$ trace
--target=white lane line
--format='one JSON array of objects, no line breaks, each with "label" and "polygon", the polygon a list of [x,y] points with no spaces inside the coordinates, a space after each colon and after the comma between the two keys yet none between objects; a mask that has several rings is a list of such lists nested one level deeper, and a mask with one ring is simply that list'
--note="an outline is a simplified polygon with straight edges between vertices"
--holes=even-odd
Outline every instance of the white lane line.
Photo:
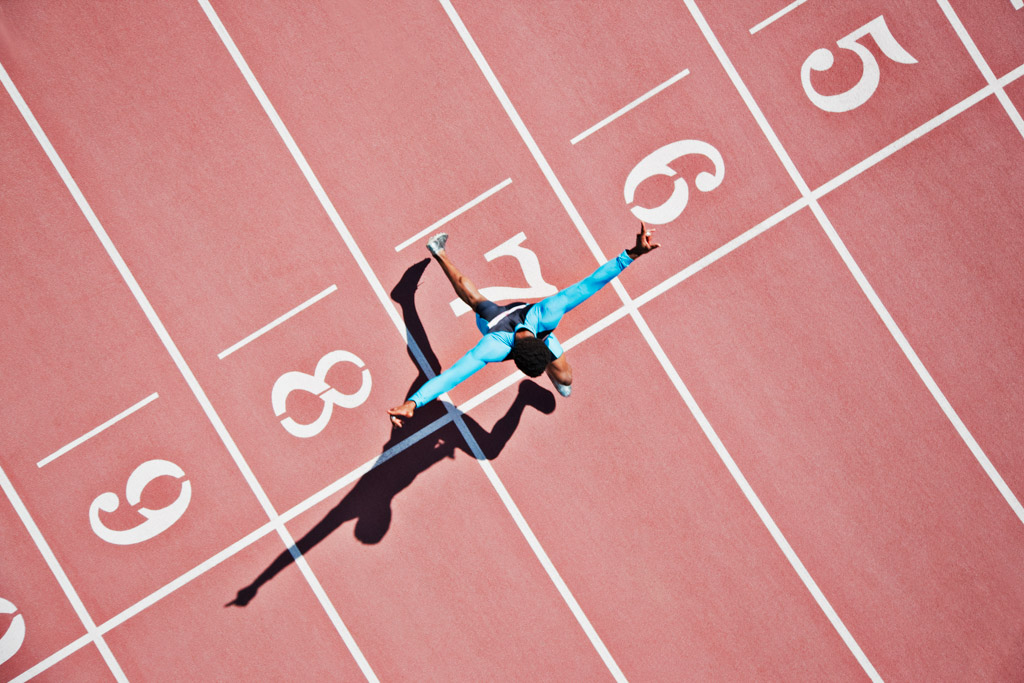
[{"label": "white lane line", "polygon": [[512,183],[512,179],[508,178],[491,188],[444,217],[429,226],[395,247],[397,253],[422,239],[445,224],[472,208]]},{"label": "white lane line", "polygon": [[[339,614],[305,561],[296,561],[301,571],[327,615],[366,678],[375,683],[378,679]],[[294,540],[279,518],[271,503],[220,420],[206,397],[204,393],[201,400],[222,437],[271,519],[277,526],[277,532],[290,550],[295,545]],[[197,0],[222,42],[260,102],[275,121],[275,126],[280,121],[234,42],[208,0]],[[197,395],[201,394],[201,390],[193,378]],[[294,148],[294,142],[288,135],[287,141]],[[176,357],[181,357],[175,348]]]},{"label": "white lane line", "polygon": [[804,3],[808,0],[796,0],[796,1],[785,7],[750,29],[749,28],[749,33],[753,35]]},{"label": "white lane line", "polygon": [[1013,7],[1017,10],[1024,9],[1024,0],[1011,0],[1011,3]]},{"label": "white lane line", "polygon": [[[502,484],[488,461],[484,458],[480,462],[492,484],[559,592],[610,672],[617,681],[626,681],[625,676],[568,587],[562,579]],[[449,0],[440,1],[451,21],[515,126],[537,159],[539,150],[524,125],[474,40]],[[480,449],[461,420],[458,425],[475,453]],[[544,161],[542,167],[548,177],[552,177],[550,169]]]},{"label": "white lane line", "polygon": [[810,207],[822,228],[866,297],[939,406],[971,452],[1020,521],[1024,524],[1024,508],[1005,482],[938,386],[875,291],[843,242],[784,148],[732,63],[693,0],[684,0],[719,60],[756,121],[801,193],[810,203]]},{"label": "white lane line", "polygon": [[689,70],[685,69],[682,71],[625,106],[573,138],[570,142],[574,145],[605,126],[678,81],[689,74]]},{"label": "white lane line", "polygon": [[300,312],[311,306],[327,296],[337,290],[336,284],[331,286],[281,316],[235,344],[227,349],[218,354],[218,358],[222,359],[274,328],[286,321]]},{"label": "white lane line", "polygon": [[158,398],[158,393],[154,393],[123,411],[92,430],[64,446],[41,460],[37,463],[37,467],[40,468],[55,460],[86,441],[102,432]]},{"label": "white lane line", "polygon": [[939,5],[987,82],[995,89],[995,94],[1004,108],[1020,134],[1024,138],[1024,120],[999,83],[991,69],[957,15],[947,0],[938,0]]},{"label": "white lane line", "polygon": [[[4,470],[0,466],[0,485],[34,542],[45,561],[86,630],[89,640],[95,642],[104,660],[117,680],[127,682],[126,676],[102,636],[98,634],[96,625],[41,532]],[[6,72],[0,64],[0,74],[6,79]]]},{"label": "white lane line", "polygon": [[[96,626],[41,533],[4,471],[0,467],[0,484],[26,527],[71,604],[89,633],[93,638],[104,660],[118,681],[127,681],[123,671],[103,638],[96,634]],[[53,149],[33,115],[2,64],[0,64],[0,79],[9,95],[49,156]]]}]

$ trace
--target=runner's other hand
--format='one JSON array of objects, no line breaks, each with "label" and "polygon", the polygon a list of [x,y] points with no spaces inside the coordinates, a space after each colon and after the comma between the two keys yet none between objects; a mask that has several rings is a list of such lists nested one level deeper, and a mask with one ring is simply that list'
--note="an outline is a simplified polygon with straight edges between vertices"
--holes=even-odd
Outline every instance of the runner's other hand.
[{"label": "runner's other hand", "polygon": [[650,242],[654,229],[648,229],[641,220],[641,228],[637,235],[635,246],[626,252],[633,260],[659,247],[660,244]]},{"label": "runner's other hand", "polygon": [[409,400],[398,406],[387,411],[393,424],[401,429],[403,423],[401,418],[412,418],[415,410],[415,403]]}]

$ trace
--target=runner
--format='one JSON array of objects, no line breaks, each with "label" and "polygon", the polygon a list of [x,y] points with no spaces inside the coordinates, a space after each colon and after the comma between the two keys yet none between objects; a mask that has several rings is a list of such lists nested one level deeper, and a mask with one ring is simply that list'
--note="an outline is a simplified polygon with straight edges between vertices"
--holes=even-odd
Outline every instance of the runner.
[{"label": "runner", "polygon": [[447,233],[441,233],[431,238],[426,245],[444,271],[458,295],[476,314],[476,323],[483,336],[480,342],[447,370],[427,382],[402,404],[387,411],[396,426],[401,427],[403,418],[411,418],[415,410],[453,388],[491,362],[499,362],[511,359],[522,372],[531,378],[546,373],[561,395],[567,397],[571,394],[572,370],[553,331],[564,315],[594,294],[623,271],[632,261],[661,246],[650,242],[652,231],[642,223],[635,245],[601,266],[585,279],[535,304],[516,302],[501,307],[483,297],[472,282],[453,263],[446,253]]}]

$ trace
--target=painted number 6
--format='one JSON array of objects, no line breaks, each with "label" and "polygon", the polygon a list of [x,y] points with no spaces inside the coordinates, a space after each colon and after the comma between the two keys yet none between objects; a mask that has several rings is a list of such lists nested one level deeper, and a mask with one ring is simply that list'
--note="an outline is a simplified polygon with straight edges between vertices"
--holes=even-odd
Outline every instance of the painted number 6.
[{"label": "painted number 6", "polygon": [[[714,173],[702,172],[696,176],[695,185],[701,192],[708,192],[718,187],[724,178],[724,163],[721,153],[709,143],[697,140],[683,140],[668,144],[652,152],[638,163],[627,176],[624,187],[624,197],[627,204],[633,203],[636,190],[642,182],[657,175],[676,177],[676,173],[668,164],[684,156],[696,154],[710,159],[714,165]],[[661,225],[672,222],[682,214],[688,202],[689,190],[686,181],[682,178],[676,178],[671,196],[658,207],[650,208],[635,206],[630,209],[633,215],[648,224]]]},{"label": "painted number 6", "polygon": [[[90,524],[93,530],[102,540],[115,545],[127,545],[136,544],[153,538],[168,529],[180,519],[188,507],[191,496],[191,483],[186,480],[181,483],[180,492],[176,500],[168,506],[155,510],[140,507],[137,512],[147,519],[134,527],[124,530],[111,530],[99,518],[99,510],[110,513],[116,511],[120,503],[118,496],[112,492],[106,492],[97,497],[90,506],[89,513]],[[131,506],[140,504],[142,493],[146,486],[158,477],[169,476],[180,479],[185,476],[183,470],[175,464],[165,460],[156,459],[142,463],[129,476],[125,489],[126,499]]]},{"label": "painted number 6", "polygon": [[813,104],[824,111],[836,113],[849,111],[862,105],[870,99],[879,85],[880,77],[880,69],[876,59],[869,49],[857,41],[861,38],[870,34],[883,54],[893,61],[904,64],[914,64],[918,62],[896,41],[885,22],[884,16],[881,15],[836,42],[837,46],[855,52],[861,60],[863,68],[862,75],[858,83],[845,92],[835,95],[822,95],[815,90],[810,80],[811,71],[827,71],[834,65],[834,57],[829,49],[821,48],[814,51],[804,62],[801,69],[801,81],[805,92]]}]

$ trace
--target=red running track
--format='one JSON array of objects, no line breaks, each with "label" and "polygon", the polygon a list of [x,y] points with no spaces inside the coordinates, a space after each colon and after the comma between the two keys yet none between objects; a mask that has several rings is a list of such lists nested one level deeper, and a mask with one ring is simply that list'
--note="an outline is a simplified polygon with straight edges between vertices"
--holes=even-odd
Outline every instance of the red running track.
[{"label": "red running track", "polygon": [[[1016,0],[920,0],[592,3],[282,3],[222,0],[89,6],[36,0],[0,6],[2,293],[0,667],[3,680],[883,680],[1019,680],[1024,671],[1022,462],[1024,243],[1024,13]],[[571,399],[493,364],[395,430],[383,413],[474,343],[479,334],[421,245],[443,220],[453,259],[497,300],[537,299],[580,278],[630,243],[639,212],[658,224],[661,247],[568,317],[558,330],[576,375]],[[641,160],[666,147],[663,172]]]}]

